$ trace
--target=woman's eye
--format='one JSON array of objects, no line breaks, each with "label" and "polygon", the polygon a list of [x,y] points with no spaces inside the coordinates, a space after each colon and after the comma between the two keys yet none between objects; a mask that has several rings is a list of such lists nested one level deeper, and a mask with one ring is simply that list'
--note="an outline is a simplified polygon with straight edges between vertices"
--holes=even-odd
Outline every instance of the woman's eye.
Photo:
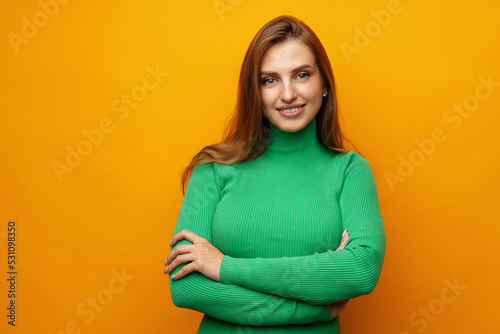
[{"label": "woman's eye", "polygon": [[309,76],[311,75],[308,73],[301,73],[296,76],[300,79],[304,79],[308,77]]},{"label": "woman's eye", "polygon": [[272,84],[276,81],[275,80],[274,78],[265,78],[267,79],[263,79],[262,82],[264,84]]}]

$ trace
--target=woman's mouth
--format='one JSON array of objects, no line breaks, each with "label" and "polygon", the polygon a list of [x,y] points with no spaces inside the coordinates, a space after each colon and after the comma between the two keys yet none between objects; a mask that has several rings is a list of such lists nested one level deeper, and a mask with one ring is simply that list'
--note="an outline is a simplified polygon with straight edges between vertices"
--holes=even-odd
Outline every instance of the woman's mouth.
[{"label": "woman's mouth", "polygon": [[299,115],[303,112],[305,108],[305,104],[301,104],[303,105],[293,105],[277,108],[277,110],[279,113],[281,115],[285,117],[295,117]]}]

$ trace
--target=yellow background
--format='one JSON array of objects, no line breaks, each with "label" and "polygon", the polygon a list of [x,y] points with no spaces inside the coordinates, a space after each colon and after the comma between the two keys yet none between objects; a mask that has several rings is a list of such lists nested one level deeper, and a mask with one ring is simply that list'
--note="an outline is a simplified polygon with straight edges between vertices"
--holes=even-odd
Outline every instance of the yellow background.
[{"label": "yellow background", "polygon": [[[223,128],[234,105],[237,79],[244,53],[256,31],[273,17],[287,13],[301,18],[317,33],[328,52],[337,81],[345,131],[374,168],[387,236],[387,253],[380,282],[372,294],[350,301],[340,320],[344,333],[492,333],[498,330],[498,249],[500,186],[498,172],[500,80],[500,4],[496,1],[432,1],[428,0],[374,1],[267,1],[227,0],[213,1],[68,1],[55,7],[53,0],[1,2],[0,7],[0,143],[0,268],[1,333],[194,333],[202,314],[175,307],[170,300],[168,280],[162,273],[181,200],[180,175],[184,166],[201,147],[220,140]],[[15,328],[7,325],[7,223],[13,220],[17,225],[17,315]],[[57,177],[53,163],[67,165],[68,148],[75,150],[79,146],[87,155]],[[142,100],[125,114],[111,105],[132,92]],[[471,112],[462,116],[448,109],[464,103],[472,103]],[[95,145],[85,146],[84,130],[95,134]],[[382,23],[374,18],[382,11],[394,10]],[[400,172],[402,161],[414,161],[413,169]],[[147,69],[168,73],[153,81]],[[458,282],[462,289],[453,294],[446,282]],[[488,91],[479,78],[498,83]],[[439,142],[432,138],[433,130],[442,128]],[[106,121],[100,142],[96,131]],[[122,282],[115,278],[122,270],[127,278]],[[428,143],[426,154],[416,142]],[[473,100],[478,88],[483,98]],[[88,304],[97,299],[96,310]],[[359,30],[372,36],[361,38]],[[387,176],[399,175],[397,182]],[[35,22],[34,29],[23,27]]]}]

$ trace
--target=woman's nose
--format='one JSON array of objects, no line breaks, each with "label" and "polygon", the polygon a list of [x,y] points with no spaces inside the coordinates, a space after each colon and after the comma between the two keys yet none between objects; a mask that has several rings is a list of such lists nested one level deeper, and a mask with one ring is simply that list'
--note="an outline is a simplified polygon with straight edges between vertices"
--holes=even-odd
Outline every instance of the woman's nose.
[{"label": "woman's nose", "polygon": [[292,101],[297,97],[297,93],[294,86],[291,82],[283,82],[281,94],[280,98],[284,101],[288,102]]}]

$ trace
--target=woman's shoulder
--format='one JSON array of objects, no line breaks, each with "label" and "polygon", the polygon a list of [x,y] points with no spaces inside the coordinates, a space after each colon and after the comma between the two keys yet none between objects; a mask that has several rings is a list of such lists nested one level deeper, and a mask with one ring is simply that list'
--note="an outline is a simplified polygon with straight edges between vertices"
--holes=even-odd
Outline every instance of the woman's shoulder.
[{"label": "woman's shoulder", "polygon": [[346,166],[352,163],[358,162],[367,162],[365,158],[359,153],[355,151],[351,150],[342,152],[337,152],[329,151],[328,149],[328,155],[331,161],[336,162],[334,163],[339,163]]},{"label": "woman's shoulder", "polygon": [[331,157],[331,161],[334,166],[332,166],[335,170],[341,173],[344,177],[348,174],[354,171],[363,173],[367,173],[371,174],[372,170],[370,165],[366,158],[356,151],[351,150],[346,152],[332,152]]},{"label": "woman's shoulder", "polygon": [[371,184],[375,185],[375,174],[374,170],[371,165],[366,158],[359,153],[355,151],[351,151],[344,155],[343,169],[342,170],[344,183],[348,180],[350,182],[354,182],[358,184]]},{"label": "woman's shoulder", "polygon": [[337,155],[339,155],[339,159],[342,159],[343,162],[347,164],[356,163],[368,163],[366,159],[359,153],[356,151],[351,150],[346,152],[341,152]]}]

